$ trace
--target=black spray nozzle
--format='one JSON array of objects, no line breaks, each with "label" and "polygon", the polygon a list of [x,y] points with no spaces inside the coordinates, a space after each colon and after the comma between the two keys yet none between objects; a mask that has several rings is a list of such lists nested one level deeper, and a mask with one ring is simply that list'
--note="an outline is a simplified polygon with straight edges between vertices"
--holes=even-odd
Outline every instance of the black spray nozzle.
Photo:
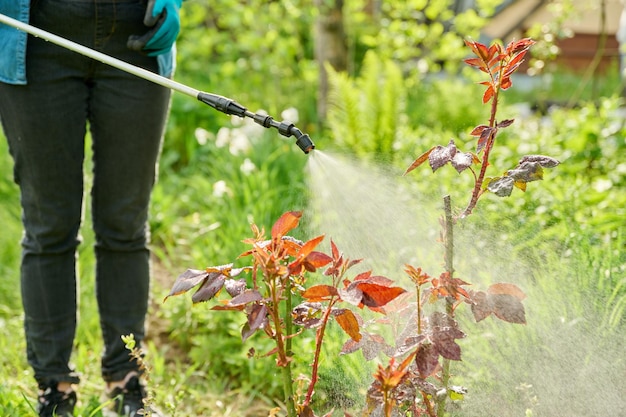
[{"label": "black spray nozzle", "polygon": [[200,92],[197,97],[198,100],[201,101],[217,110],[230,115],[235,115],[243,118],[246,116],[247,110],[246,108],[233,100],[226,97],[221,96],[203,92]]},{"label": "black spray nozzle", "polygon": [[197,98],[206,104],[217,110],[230,115],[235,115],[243,118],[248,117],[252,118],[256,123],[266,128],[276,128],[280,134],[287,137],[294,136],[296,139],[296,143],[301,150],[307,154],[316,147],[308,135],[303,133],[292,123],[284,121],[279,123],[274,120],[271,116],[258,114],[250,112],[244,107],[231,99],[221,96],[203,92],[199,92]]},{"label": "black spray nozzle", "polygon": [[296,139],[296,143],[299,148],[306,154],[307,154],[316,147],[315,146],[308,134],[305,134],[292,124],[291,123],[288,130],[289,134],[284,136],[289,136],[293,135]]},{"label": "black spray nozzle", "polygon": [[316,147],[307,134],[305,134],[292,123],[286,121],[280,122],[276,122],[271,116],[255,114],[253,118],[257,123],[265,127],[273,127],[277,129],[281,135],[286,137],[295,136],[297,146],[306,154],[307,154]]}]

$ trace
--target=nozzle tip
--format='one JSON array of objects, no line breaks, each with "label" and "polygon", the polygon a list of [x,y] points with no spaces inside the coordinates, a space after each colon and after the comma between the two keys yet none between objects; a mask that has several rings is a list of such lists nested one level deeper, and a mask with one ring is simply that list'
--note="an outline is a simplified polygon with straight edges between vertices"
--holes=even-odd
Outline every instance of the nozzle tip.
[{"label": "nozzle tip", "polygon": [[296,143],[301,150],[306,154],[307,154],[312,150],[316,147],[315,146],[308,135],[309,134],[303,134],[297,139]]}]

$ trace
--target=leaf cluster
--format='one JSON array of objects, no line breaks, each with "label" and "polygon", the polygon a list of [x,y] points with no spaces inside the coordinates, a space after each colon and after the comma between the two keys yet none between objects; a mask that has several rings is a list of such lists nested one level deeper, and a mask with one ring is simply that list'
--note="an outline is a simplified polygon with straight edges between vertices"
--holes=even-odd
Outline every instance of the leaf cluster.
[{"label": "leaf cluster", "polygon": [[[417,299],[414,304],[399,302],[398,314],[406,325],[399,333],[394,346],[389,345],[381,338],[371,337],[360,345],[352,344],[363,349],[364,353],[370,352],[383,352],[391,358],[386,368],[380,365],[373,382],[368,391],[368,403],[372,411],[377,408],[387,410],[392,406],[404,410],[409,410],[415,415],[425,415],[434,416],[443,405],[437,399],[441,395],[462,399],[465,389],[461,387],[453,387],[441,382],[445,360],[461,361],[461,348],[455,340],[466,337],[454,317],[454,312],[461,303],[470,305],[476,321],[481,321],[491,315],[509,323],[525,324],[525,309],[521,302],[526,296],[515,284],[505,283],[494,284],[485,291],[475,291],[464,289],[469,283],[453,276],[448,272],[443,272],[437,277],[431,276],[418,267],[406,265],[404,270],[416,286]],[[425,314],[425,304],[436,304],[441,299],[448,305],[447,312],[435,311],[429,315]],[[401,364],[396,363],[402,357]]]},{"label": "leaf cluster", "polygon": [[[475,41],[464,41],[476,57],[464,59],[465,63],[488,75],[488,79],[478,83],[486,87],[482,97],[483,104],[491,103],[491,115],[488,124],[477,125],[471,132],[470,136],[477,138],[475,153],[459,151],[452,138],[446,147],[439,145],[433,147],[415,159],[405,172],[405,176],[428,160],[433,172],[449,162],[460,173],[468,169],[472,174],[475,181],[470,200],[461,216],[464,217],[470,214],[485,191],[489,191],[500,197],[510,196],[514,186],[525,192],[527,182],[543,179],[543,169],[556,167],[560,162],[551,157],[540,155],[529,155],[522,157],[517,167],[507,171],[501,177],[487,177],[486,172],[490,162],[489,158],[499,130],[512,126],[514,119],[496,120],[500,92],[509,89],[512,85],[511,76],[518,70],[534,41],[528,38],[512,41],[505,47],[495,41],[490,47]],[[480,169],[474,170],[473,165],[480,165]]]},{"label": "leaf cluster", "polygon": [[[287,234],[298,226],[302,212],[285,212],[272,226],[270,239],[266,239],[264,230],[253,224],[252,229],[254,236],[243,241],[252,247],[241,254],[239,258],[252,258],[252,264],[234,269],[232,263],[219,266],[208,267],[203,270],[190,269],[179,275],[166,299],[196,289],[191,299],[195,303],[209,301],[216,297],[224,290],[231,298],[221,301],[210,309],[243,312],[247,318],[241,330],[241,335],[243,342],[259,330],[275,341],[275,348],[263,355],[277,355],[277,366],[288,367],[293,358],[288,346],[291,339],[299,334],[291,329],[291,324],[316,330],[316,352],[313,360],[311,381],[306,396],[301,406],[302,414],[309,410],[315,386],[325,328],[333,319],[355,343],[362,342],[364,333],[361,327],[365,321],[348,306],[367,308],[375,312],[384,313],[383,307],[406,291],[393,285],[393,281],[386,277],[374,275],[369,271],[360,273],[351,278],[347,276],[349,269],[361,261],[346,259],[331,240],[331,253],[327,254],[316,250],[324,235],[303,242],[292,237]],[[306,288],[307,275],[327,266],[322,275],[330,279],[330,284],[318,284]],[[304,300],[295,307],[291,308],[292,293]],[[250,280],[234,279],[243,273],[250,274]],[[349,308],[337,306],[344,302]]]}]

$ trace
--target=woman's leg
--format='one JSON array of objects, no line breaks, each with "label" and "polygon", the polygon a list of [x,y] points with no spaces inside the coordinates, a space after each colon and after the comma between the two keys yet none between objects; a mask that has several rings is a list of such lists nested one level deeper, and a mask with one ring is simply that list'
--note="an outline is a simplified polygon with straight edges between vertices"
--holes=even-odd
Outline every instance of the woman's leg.
[{"label": "woman's leg", "polygon": [[[40,385],[47,386],[53,381],[79,382],[69,365],[76,323],[76,285],[75,258],[82,209],[84,143],[88,90],[84,83],[85,60],[77,55],[42,40],[30,37],[28,41],[27,62],[28,86],[0,85],[0,115],[13,160],[15,181],[20,186],[24,228],[21,282],[28,360]],[[32,8],[31,23],[46,30],[68,36],[73,29],[71,16],[76,12],[76,4],[70,3],[60,11],[46,0],[41,0]]]},{"label": "woman's leg", "polygon": [[[151,191],[156,178],[156,166],[161,147],[161,141],[169,106],[170,90],[103,64],[96,64],[94,68],[89,105],[89,119],[93,141],[94,179],[92,194],[92,208],[94,229],[96,236],[96,289],[105,348],[102,360],[103,378],[109,382],[122,380],[130,371],[137,370],[137,364],[131,362],[120,336],[132,333],[139,342],[143,339],[149,292],[148,212]],[[98,4],[96,42],[96,47],[104,53],[153,71],[158,71],[156,58],[147,57],[126,48],[127,36],[145,31],[142,21],[145,9],[135,3],[119,2],[113,7],[104,3]]]}]

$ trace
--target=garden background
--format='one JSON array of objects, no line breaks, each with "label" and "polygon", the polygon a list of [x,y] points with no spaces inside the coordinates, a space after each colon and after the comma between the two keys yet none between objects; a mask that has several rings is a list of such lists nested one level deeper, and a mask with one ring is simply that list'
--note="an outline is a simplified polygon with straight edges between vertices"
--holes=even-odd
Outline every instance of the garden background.
[{"label": "garden background", "polygon": [[[464,347],[464,359],[453,372],[459,383],[470,388],[455,416],[558,416],[617,415],[626,408],[622,390],[626,366],[623,348],[626,338],[626,130],[619,65],[588,79],[559,67],[546,56],[535,55],[528,63],[532,69],[542,62],[542,72],[533,77],[520,74],[502,104],[504,117],[515,119],[516,129],[502,133],[494,166],[514,166],[521,152],[547,154],[562,161],[543,181],[507,199],[486,196],[468,222],[485,224],[490,232],[465,243],[477,263],[495,265],[473,278],[479,281],[517,279],[528,295],[526,326],[501,325],[491,321],[471,325]],[[464,37],[480,38],[480,28],[493,13],[499,1],[480,1],[475,9],[454,15],[448,1],[381,2],[380,9],[368,10],[369,1],[345,0],[342,11],[344,53],[341,72],[327,66],[328,94],[320,99],[323,82],[315,51],[320,42],[320,21],[330,27],[338,2],[231,0],[216,2],[189,0],[183,4],[176,80],[201,90],[230,97],[254,111],[265,110],[278,120],[289,119],[311,136],[319,150],[342,157],[372,184],[372,193],[391,198],[389,189],[377,190],[375,170],[397,177],[424,150],[455,138],[458,144],[470,141],[469,130],[488,119],[488,108],[481,105],[477,75],[463,67]],[[241,319],[233,314],[210,311],[205,303],[192,307],[188,296],[163,301],[178,274],[188,269],[230,262],[245,249],[240,240],[250,236],[250,222],[268,228],[286,210],[305,210],[312,226],[318,217],[332,217],[332,205],[313,207],[307,158],[290,140],[256,125],[234,119],[175,92],[153,201],[151,219],[154,272],[146,358],[158,406],[176,416],[266,416],[272,407],[280,407],[281,389],[272,358],[248,359],[250,347],[262,352],[270,344],[260,336],[241,343]],[[3,137],[0,144],[0,368],[0,415],[35,416],[36,387],[25,359],[19,281],[21,223],[18,191],[12,180],[12,163]],[[103,403],[99,371],[100,339],[93,281],[93,257],[88,190],[79,259],[80,283],[80,317],[73,361],[81,375],[79,414],[98,417]],[[325,348],[327,355],[318,389],[318,407],[357,407],[371,378],[372,368],[359,353],[337,357],[344,338],[338,331]],[[451,170],[435,177],[426,169],[399,180],[436,216],[441,196],[464,181]],[[558,36],[558,27],[542,32],[536,50],[550,46],[548,32]],[[438,223],[430,225],[403,224],[406,229],[438,231]],[[354,204],[367,204],[354,196]],[[89,179],[90,161],[84,169]]]}]

